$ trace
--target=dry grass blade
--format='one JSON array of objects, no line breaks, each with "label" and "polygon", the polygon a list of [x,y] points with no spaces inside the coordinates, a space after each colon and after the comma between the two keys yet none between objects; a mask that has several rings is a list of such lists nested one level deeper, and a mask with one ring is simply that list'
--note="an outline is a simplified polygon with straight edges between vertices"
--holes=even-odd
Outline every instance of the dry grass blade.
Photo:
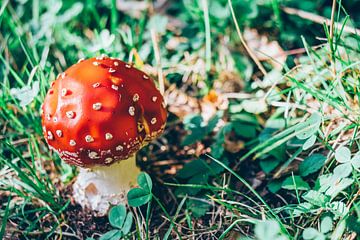
[{"label": "dry grass blade", "polygon": [[165,91],[165,86],[163,73],[161,61],[160,51],[158,43],[158,37],[155,30],[153,29],[150,30],[151,34],[151,37],[153,45],[154,55],[155,53],[155,59],[157,63],[157,69],[159,85],[159,89],[162,95]]},{"label": "dry grass blade", "polygon": [[[308,12],[301,10],[289,7],[282,7],[281,9],[286,13],[291,15],[295,15],[301,18],[320,24],[324,24],[325,23],[328,25],[330,25],[331,19],[326,18],[313,13]],[[347,25],[343,27],[344,26],[340,23],[334,23],[334,27],[339,30],[343,29],[344,32],[353,34],[357,35],[360,34],[360,29],[354,28],[356,27],[347,26]]]},{"label": "dry grass blade", "polygon": [[241,42],[248,53],[249,55],[255,63],[262,73],[264,75],[268,74],[267,73],[267,72],[263,66],[260,61],[254,53],[249,47],[244,39],[242,34],[235,14],[233,9],[232,2],[231,0],[228,0],[229,5],[233,20],[239,37]]}]

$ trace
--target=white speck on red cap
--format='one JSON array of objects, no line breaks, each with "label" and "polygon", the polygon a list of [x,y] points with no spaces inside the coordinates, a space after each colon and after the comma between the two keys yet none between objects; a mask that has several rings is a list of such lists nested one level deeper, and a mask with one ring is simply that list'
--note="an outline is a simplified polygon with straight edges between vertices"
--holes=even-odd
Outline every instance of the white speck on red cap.
[{"label": "white speck on red cap", "polygon": [[68,111],[67,110],[66,115],[69,119],[71,119],[75,117],[75,113],[72,111]]},{"label": "white speck on red cap", "polygon": [[92,151],[88,154],[89,158],[94,159],[95,159],[99,158],[98,153],[93,151]]},{"label": "white speck on red cap", "polygon": [[102,105],[99,101],[98,103],[94,103],[92,106],[93,109],[97,111],[101,109]]},{"label": "white speck on red cap", "polygon": [[139,95],[138,94],[134,94],[133,99],[134,102],[137,102],[139,99]]},{"label": "white speck on red cap", "polygon": [[89,143],[94,141],[94,138],[90,135],[86,135],[85,137],[85,141]]},{"label": "white speck on red cap", "polygon": [[111,140],[113,137],[114,136],[110,133],[106,133],[105,136],[106,141],[107,140]]},{"label": "white speck on red cap", "polygon": [[128,112],[129,110],[129,114],[132,116],[136,115],[135,114],[135,108],[132,106],[130,106]]},{"label": "white speck on red cap", "polygon": [[68,92],[66,88],[63,88],[61,91],[61,96],[63,96],[63,97],[67,95],[67,91]]},{"label": "white speck on red cap", "polygon": [[99,87],[100,85],[100,83],[96,82],[98,83],[94,83],[92,86],[95,88]]},{"label": "white speck on red cap", "polygon": [[53,140],[54,139],[53,135],[51,131],[48,131],[47,133],[48,137],[46,137],[50,140]]},{"label": "white speck on red cap", "polygon": [[62,131],[60,130],[56,130],[56,134],[58,137],[62,137]]},{"label": "white speck on red cap", "polygon": [[109,157],[105,159],[105,163],[108,164],[112,162],[113,162],[113,158]]}]

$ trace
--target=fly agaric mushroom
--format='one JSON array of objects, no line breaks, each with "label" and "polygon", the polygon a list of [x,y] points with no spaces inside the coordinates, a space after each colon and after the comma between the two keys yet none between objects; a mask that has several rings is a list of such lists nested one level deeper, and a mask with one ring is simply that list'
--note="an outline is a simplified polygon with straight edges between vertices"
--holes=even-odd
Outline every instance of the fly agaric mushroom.
[{"label": "fly agaric mushroom", "polygon": [[42,121],[44,136],[50,148],[56,151],[63,160],[69,164],[81,167],[80,172],[74,186],[74,197],[77,202],[96,211],[101,215],[105,214],[111,204],[118,204],[126,201],[126,194],[131,186],[135,184],[139,170],[136,165],[135,155],[142,147],[162,133],[165,126],[167,115],[163,98],[153,82],[147,75],[128,64],[117,59],[103,56],[80,61],[58,76],[52,84],[45,98],[42,108]]}]

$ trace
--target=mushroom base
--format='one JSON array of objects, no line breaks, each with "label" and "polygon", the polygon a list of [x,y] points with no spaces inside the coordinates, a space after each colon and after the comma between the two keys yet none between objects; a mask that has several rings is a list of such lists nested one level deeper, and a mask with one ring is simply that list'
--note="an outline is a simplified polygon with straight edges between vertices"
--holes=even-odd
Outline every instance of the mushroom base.
[{"label": "mushroom base", "polygon": [[73,188],[74,200],[79,203],[82,207],[86,207],[97,212],[99,216],[105,215],[111,205],[115,205],[128,202],[126,196],[131,187],[136,185],[136,180],[140,170],[136,165],[135,155],[128,159],[117,162],[109,166],[97,166],[90,169],[85,169],[81,168],[78,176]]}]

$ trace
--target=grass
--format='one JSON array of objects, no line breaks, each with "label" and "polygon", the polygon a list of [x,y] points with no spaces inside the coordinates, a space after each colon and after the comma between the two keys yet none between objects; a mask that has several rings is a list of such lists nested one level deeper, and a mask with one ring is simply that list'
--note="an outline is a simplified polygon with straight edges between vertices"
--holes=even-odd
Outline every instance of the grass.
[{"label": "grass", "polygon": [[[359,130],[360,116],[360,43],[358,35],[350,34],[348,29],[357,29],[360,20],[355,9],[360,1],[264,1],[192,0],[136,3],[129,8],[114,1],[33,1],[20,2],[2,1],[0,9],[0,130],[0,238],[11,239],[204,239],[358,239],[360,232],[359,178],[360,174]],[[79,58],[96,56],[104,53],[131,62],[152,76],[167,99],[169,115],[167,126],[163,136],[138,153],[138,165],[152,177],[147,180],[148,201],[124,208],[118,205],[108,217],[98,217],[72,202],[71,185],[78,170],[67,165],[53,152],[48,149],[42,135],[39,109],[50,83],[58,73],[77,62]],[[310,19],[288,14],[289,8],[312,13]],[[320,17],[328,17],[330,26],[318,24]],[[260,50],[253,47],[259,44],[266,46]],[[119,223],[115,220],[121,218],[128,220]],[[274,65],[274,61],[280,63],[281,67]],[[276,42],[281,49],[273,47]],[[283,54],[287,59],[281,60]]]}]

